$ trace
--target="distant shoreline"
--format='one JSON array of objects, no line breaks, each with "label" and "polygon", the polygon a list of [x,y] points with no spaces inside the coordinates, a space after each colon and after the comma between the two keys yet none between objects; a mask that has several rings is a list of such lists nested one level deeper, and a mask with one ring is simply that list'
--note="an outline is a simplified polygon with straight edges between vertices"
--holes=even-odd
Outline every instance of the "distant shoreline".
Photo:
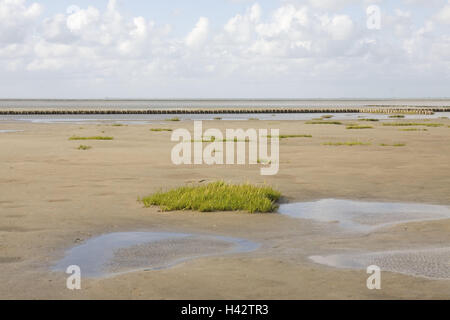
[{"label": "distant shoreline", "polygon": [[[434,112],[444,112],[448,111],[439,108],[450,108],[450,99],[440,99],[191,99],[185,99],[136,100],[118,100],[82,99],[78,100],[38,99],[0,99],[0,114],[13,114],[20,110],[22,114],[32,114],[36,112],[44,114],[52,114],[56,109],[63,114],[67,113],[72,114],[89,114],[93,112],[98,114],[111,113],[124,113],[128,111],[145,114],[150,113],[159,113],[163,111],[169,113],[240,113],[244,112],[251,113],[279,113],[318,112],[317,109],[322,109],[326,112],[366,112],[368,108],[417,108],[430,109]],[[15,111],[10,113],[7,111]]]},{"label": "distant shoreline", "polygon": [[151,107],[129,108],[119,105],[106,108],[95,106],[88,107],[78,106],[80,107],[72,106],[65,107],[61,106],[47,107],[49,106],[33,107],[8,107],[0,108],[0,115],[101,115],[127,115],[190,114],[286,114],[309,113],[347,113],[392,114],[396,113],[401,114],[426,114],[431,115],[435,113],[450,112],[450,106],[425,106],[403,105],[377,105],[355,106],[287,106],[283,107],[275,106],[251,106],[245,107],[241,106],[217,107],[198,106],[170,107]]},{"label": "distant shoreline", "polygon": [[293,98],[78,98],[7,98],[0,98],[0,101],[372,101],[370,100],[377,101],[403,101],[426,100],[450,100],[450,97],[442,97],[400,98],[373,98],[369,97],[365,98]]}]

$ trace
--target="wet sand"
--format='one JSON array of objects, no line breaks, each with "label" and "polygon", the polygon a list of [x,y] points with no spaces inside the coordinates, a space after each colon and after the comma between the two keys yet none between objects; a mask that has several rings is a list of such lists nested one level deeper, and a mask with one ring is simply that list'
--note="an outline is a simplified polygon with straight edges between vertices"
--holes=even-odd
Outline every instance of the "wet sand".
[{"label": "wet sand", "polygon": [[432,279],[443,280],[450,280],[450,246],[444,248],[416,249],[379,252],[355,254],[351,254],[333,255],[324,257],[318,256],[314,256],[310,257],[313,261],[327,265],[342,268],[354,268],[364,270],[368,266],[375,265],[379,267],[383,270]]},{"label": "wet sand", "polygon": [[[424,203],[449,206],[450,202],[450,120],[438,119],[446,126],[415,132],[399,131],[399,127],[384,127],[379,123],[373,123],[374,129],[362,130],[346,130],[344,125],[308,125],[301,121],[204,121],[204,128],[281,128],[281,134],[311,134],[313,138],[283,139],[280,144],[280,172],[275,176],[260,176],[258,166],[174,166],[170,160],[170,132],[149,132],[150,128],[192,128],[192,122],[173,122],[115,127],[110,125],[1,123],[0,130],[24,130],[0,134],[0,299],[28,298],[47,299],[187,299],[333,299],[450,298],[450,281],[430,279],[389,271],[382,272],[382,290],[369,291],[366,287],[366,270],[327,266],[313,262],[309,257],[359,253],[445,248],[450,242],[450,219],[404,223],[375,230],[369,233],[349,233],[336,227],[336,223],[300,219],[278,214],[160,212],[158,208],[144,208],[136,199],[160,189],[223,179],[230,182],[270,183],[283,193],[285,202],[302,202],[333,198],[368,201]],[[66,290],[66,274],[51,271],[51,267],[64,256],[67,250],[102,234],[128,231],[175,232],[240,238],[259,243],[260,249],[250,252],[204,257],[187,261],[165,269],[133,272],[106,279],[83,279],[81,291]],[[114,141],[67,141],[73,135],[85,136],[100,135],[114,136]],[[324,142],[355,141],[371,142],[371,146],[323,146]],[[407,143],[405,147],[380,147],[381,144]],[[92,146],[90,151],[75,150],[81,144]]]}]

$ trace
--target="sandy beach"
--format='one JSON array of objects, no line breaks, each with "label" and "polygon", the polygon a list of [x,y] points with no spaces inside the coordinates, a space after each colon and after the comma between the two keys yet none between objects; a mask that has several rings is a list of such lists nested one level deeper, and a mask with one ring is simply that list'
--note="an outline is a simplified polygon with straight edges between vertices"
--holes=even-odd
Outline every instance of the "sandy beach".
[{"label": "sandy beach", "polygon": [[[404,223],[366,233],[350,233],[337,228],[334,224],[294,218],[279,214],[171,212],[161,212],[158,207],[145,208],[136,199],[161,189],[223,180],[234,183],[247,182],[271,185],[283,194],[282,203],[337,199],[389,202],[408,202],[450,206],[450,119],[435,119],[428,122],[444,124],[439,127],[426,127],[427,131],[400,131],[404,127],[382,126],[382,122],[364,123],[354,120],[342,122],[369,125],[374,129],[347,130],[345,125],[313,125],[300,121],[204,121],[203,128],[256,128],[280,128],[282,134],[309,134],[312,138],[281,139],[280,144],[280,170],[276,176],[261,176],[258,165],[188,166],[171,164],[170,153],[175,143],[170,141],[171,132],[151,132],[150,128],[193,128],[193,121],[167,122],[113,126],[109,123],[95,124],[36,124],[21,122],[0,123],[0,148],[0,299],[330,299],[450,299],[450,279],[436,280],[393,272],[383,272],[382,290],[368,290],[366,286],[367,270],[336,268],[313,262],[309,257],[330,255],[349,252],[376,252],[390,250],[421,250],[429,248],[448,248],[450,241],[450,219]],[[83,243],[92,237],[113,232],[128,231],[175,232],[246,239],[259,244],[259,248],[250,252],[202,257],[157,270],[139,271],[106,278],[82,279],[82,290],[71,291],[66,288],[66,273],[52,271],[52,266],[64,257],[66,250]],[[112,136],[113,141],[68,141],[74,136]],[[330,146],[323,143],[358,141],[371,145]],[[80,144],[92,146],[90,150],[77,150]]]}]

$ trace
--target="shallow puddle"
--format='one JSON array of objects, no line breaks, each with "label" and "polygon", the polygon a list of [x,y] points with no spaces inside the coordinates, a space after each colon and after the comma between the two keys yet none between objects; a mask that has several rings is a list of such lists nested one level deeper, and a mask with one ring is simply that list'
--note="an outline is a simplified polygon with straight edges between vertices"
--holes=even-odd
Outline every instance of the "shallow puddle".
[{"label": "shallow puddle", "polygon": [[23,132],[23,130],[0,130],[0,133],[10,133]]},{"label": "shallow puddle", "polygon": [[419,221],[442,219],[450,218],[450,208],[447,206],[423,204],[407,203],[370,202],[330,199],[325,199],[317,201],[287,204],[281,205],[278,212],[295,218],[310,219],[322,222],[334,222],[345,230],[359,232],[369,232],[379,228],[385,227],[401,223]]},{"label": "shallow puddle", "polygon": [[437,248],[413,250],[406,250],[390,251],[367,253],[358,254],[354,253],[350,254],[340,254],[325,256],[311,256],[310,259],[317,263],[339,268],[360,269],[365,269],[372,265],[380,266],[381,271],[387,271],[409,275],[433,279],[450,280],[450,247],[444,248]]},{"label": "shallow puddle", "polygon": [[224,254],[250,252],[257,249],[259,245],[247,240],[218,236],[209,236],[194,234],[155,232],[121,232],[102,235],[88,240],[83,244],[75,247],[67,251],[65,257],[52,269],[64,272],[70,265],[76,265],[80,267],[82,276],[87,277],[105,277],[135,271],[164,269],[185,261],[201,257]]}]

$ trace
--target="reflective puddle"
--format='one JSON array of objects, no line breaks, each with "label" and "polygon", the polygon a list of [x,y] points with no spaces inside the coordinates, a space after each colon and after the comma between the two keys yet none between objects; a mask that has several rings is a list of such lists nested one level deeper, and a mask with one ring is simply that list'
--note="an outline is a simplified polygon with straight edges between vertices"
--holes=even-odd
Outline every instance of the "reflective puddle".
[{"label": "reflective puddle", "polygon": [[67,251],[65,257],[54,266],[53,270],[65,272],[68,266],[75,265],[80,266],[82,277],[106,277],[141,270],[154,270],[168,268],[185,261],[201,257],[225,254],[250,252],[257,249],[259,245],[250,241],[242,239],[218,236],[210,236],[194,234],[157,232],[121,232],[102,235],[88,240],[83,244],[75,247]]},{"label": "reflective puddle", "polygon": [[405,274],[415,276],[433,279],[450,280],[450,247],[444,248],[437,248],[413,250],[404,250],[377,252],[357,254],[353,253],[349,254],[338,254],[326,256],[311,256],[310,259],[317,263],[339,268],[360,269],[365,269],[369,266],[374,265],[381,267],[381,271],[387,271]]},{"label": "reflective puddle", "polygon": [[[448,206],[408,203],[370,202],[330,199],[318,200],[320,201],[286,204],[280,206],[279,213],[296,218],[308,219],[328,223],[333,222],[343,230],[353,232],[370,232],[380,228],[408,222],[446,219],[450,219],[450,210]],[[309,257],[313,262],[338,268],[359,269],[365,270],[368,266],[375,265],[386,271],[433,279],[450,280],[450,246],[441,248],[422,248],[411,250],[396,250],[377,252],[354,252],[321,256],[317,255]]]},{"label": "reflective puddle", "polygon": [[23,130],[0,130],[0,133],[10,133],[23,132]]},{"label": "reflective puddle", "polygon": [[278,212],[295,218],[310,219],[322,222],[335,222],[339,226],[347,231],[362,232],[369,232],[379,228],[385,227],[401,223],[419,221],[446,219],[450,218],[450,208],[447,206],[423,204],[407,203],[369,202],[347,200],[327,199],[316,201],[287,204],[281,205]]}]

